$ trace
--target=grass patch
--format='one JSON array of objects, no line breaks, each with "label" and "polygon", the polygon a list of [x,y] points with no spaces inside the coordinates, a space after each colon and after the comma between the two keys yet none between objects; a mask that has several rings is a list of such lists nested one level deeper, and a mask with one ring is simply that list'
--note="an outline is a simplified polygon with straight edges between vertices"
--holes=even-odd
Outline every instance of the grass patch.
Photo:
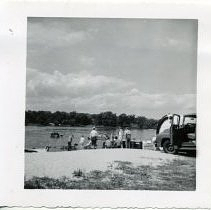
[{"label": "grass patch", "polygon": [[131,162],[123,161],[116,161],[111,164],[106,171],[95,170],[90,172],[85,173],[80,169],[78,169],[72,173],[75,178],[69,179],[71,178],[64,177],[57,179],[46,177],[35,177],[25,182],[25,189],[89,189],[112,190],[170,190],[179,191],[184,190],[188,191],[191,190],[195,190],[196,182],[195,161],[191,160],[185,160],[175,159],[175,160],[165,164],[157,167],[148,166],[134,166]]},{"label": "grass patch", "polygon": [[83,171],[79,169],[77,171],[76,169],[73,173],[73,176],[79,178],[83,177],[85,175]]},{"label": "grass patch", "polygon": [[157,188],[161,190],[167,190],[182,191],[180,190],[188,191],[192,191],[196,189],[196,166],[195,159],[185,160],[176,159],[168,163],[154,169],[153,177],[154,181],[156,178],[159,182],[159,186],[157,183]]}]

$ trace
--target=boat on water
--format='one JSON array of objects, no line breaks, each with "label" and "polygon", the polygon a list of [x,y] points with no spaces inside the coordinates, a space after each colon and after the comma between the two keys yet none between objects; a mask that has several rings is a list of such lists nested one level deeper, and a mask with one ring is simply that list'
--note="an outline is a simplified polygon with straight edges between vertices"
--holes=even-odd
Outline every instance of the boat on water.
[{"label": "boat on water", "polygon": [[63,137],[63,134],[59,134],[58,132],[52,132],[50,135],[51,138],[58,138]]}]

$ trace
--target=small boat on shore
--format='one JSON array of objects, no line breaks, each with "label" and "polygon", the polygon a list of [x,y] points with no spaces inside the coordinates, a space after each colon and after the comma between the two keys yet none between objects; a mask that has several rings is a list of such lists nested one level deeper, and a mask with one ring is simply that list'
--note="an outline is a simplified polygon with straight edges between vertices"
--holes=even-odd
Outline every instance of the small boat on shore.
[{"label": "small boat on shore", "polygon": [[25,149],[24,152],[29,153],[33,153],[38,151],[31,149],[30,149]]}]

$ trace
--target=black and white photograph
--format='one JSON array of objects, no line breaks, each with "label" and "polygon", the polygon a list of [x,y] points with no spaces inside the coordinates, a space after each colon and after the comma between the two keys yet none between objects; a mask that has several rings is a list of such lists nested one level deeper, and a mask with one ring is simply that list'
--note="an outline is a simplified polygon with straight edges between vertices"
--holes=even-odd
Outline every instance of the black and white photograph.
[{"label": "black and white photograph", "polygon": [[169,191],[196,191],[196,161],[197,157],[196,136],[197,112],[196,114],[198,19],[162,19],[128,18],[27,17],[26,93],[25,116],[24,189],[65,189],[98,190],[146,190]]},{"label": "black and white photograph", "polygon": [[143,209],[209,209],[211,205],[211,171],[209,166],[211,159],[211,110],[211,70],[211,5],[208,1],[186,0],[173,1],[169,0],[123,0],[119,1],[111,0],[29,1],[2,0],[0,4],[0,124],[1,131],[0,150],[0,208],[16,208],[95,209],[128,209],[132,208]]}]

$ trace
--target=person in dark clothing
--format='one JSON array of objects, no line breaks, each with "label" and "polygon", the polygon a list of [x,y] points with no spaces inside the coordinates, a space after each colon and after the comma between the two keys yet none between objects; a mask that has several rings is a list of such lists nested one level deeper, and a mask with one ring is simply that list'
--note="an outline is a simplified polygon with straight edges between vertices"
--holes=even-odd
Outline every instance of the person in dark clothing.
[{"label": "person in dark clothing", "polygon": [[97,142],[98,132],[97,132],[95,127],[94,126],[91,132],[90,131],[90,136],[93,148],[96,149],[97,147]]},{"label": "person in dark clothing", "polygon": [[72,148],[72,144],[73,138],[75,136],[71,135],[73,136],[69,136],[68,145],[68,150],[69,152]]}]

